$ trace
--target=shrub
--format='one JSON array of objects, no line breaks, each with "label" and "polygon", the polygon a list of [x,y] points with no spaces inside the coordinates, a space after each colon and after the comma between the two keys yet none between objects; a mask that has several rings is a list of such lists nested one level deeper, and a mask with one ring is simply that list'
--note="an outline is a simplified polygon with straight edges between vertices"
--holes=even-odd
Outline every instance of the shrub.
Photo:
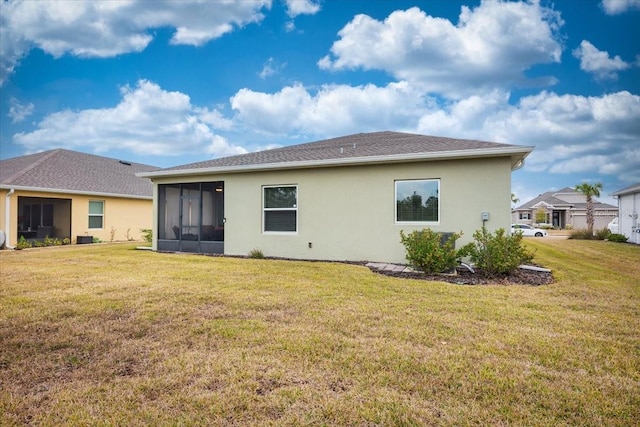
[{"label": "shrub", "polygon": [[102,240],[99,238],[94,236],[92,239],[92,243],[102,243]]},{"label": "shrub", "polygon": [[59,239],[55,238],[52,238],[48,236],[46,236],[43,241],[45,247],[46,246],[58,246],[62,244],[62,243]]},{"label": "shrub", "polygon": [[593,235],[589,233],[587,229],[576,229],[572,230],[568,238],[571,239],[585,240],[589,240],[593,239]]},{"label": "shrub", "polygon": [[624,235],[622,234],[612,233],[608,236],[608,240],[612,242],[621,243],[623,243],[627,242],[628,238]]},{"label": "shrub", "polygon": [[31,248],[32,246],[31,242],[25,239],[24,236],[21,236],[16,245],[15,248],[19,250],[27,248]]},{"label": "shrub", "polygon": [[499,229],[493,234],[487,231],[486,226],[481,229],[476,231],[473,236],[474,242],[465,245],[459,252],[459,256],[469,256],[474,264],[484,272],[485,276],[490,277],[494,277],[498,275],[505,275],[513,271],[520,265],[532,261],[534,254],[522,246],[522,234],[518,233],[508,236],[503,228]]},{"label": "shrub", "polygon": [[595,235],[595,239],[598,240],[603,240],[608,239],[611,233],[610,230],[609,231],[607,227],[604,228],[600,230],[596,230]]},{"label": "shrub", "polygon": [[153,233],[152,229],[148,229],[144,228],[139,230],[142,234],[142,238],[147,242],[151,242],[152,241]]},{"label": "shrub", "polygon": [[569,236],[569,239],[590,240],[604,240],[609,238],[610,232],[606,227],[600,230],[596,230],[594,234],[589,233],[588,229],[577,229],[573,230]]},{"label": "shrub", "polygon": [[446,272],[452,270],[457,265],[459,257],[455,248],[455,242],[462,234],[453,233],[445,242],[442,235],[427,228],[420,231],[416,230],[406,235],[400,230],[401,241],[405,248],[407,261],[414,267],[428,274]]},{"label": "shrub", "polygon": [[263,252],[259,249],[253,249],[249,252],[248,256],[249,258],[256,259],[263,259],[264,257],[264,256]]}]

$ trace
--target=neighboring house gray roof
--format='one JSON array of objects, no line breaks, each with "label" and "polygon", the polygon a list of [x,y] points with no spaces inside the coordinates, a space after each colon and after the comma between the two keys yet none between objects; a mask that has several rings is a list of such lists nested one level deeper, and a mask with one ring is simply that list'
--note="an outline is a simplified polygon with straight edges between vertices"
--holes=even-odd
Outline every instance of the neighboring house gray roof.
[{"label": "neighboring house gray roof", "polygon": [[636,183],[628,187],[626,187],[611,194],[613,196],[619,196],[636,193],[640,193],[640,183]]},{"label": "neighboring house gray roof", "polygon": [[[533,199],[514,209],[515,211],[530,210],[535,209],[536,206],[541,203],[545,203],[556,208],[562,208],[576,210],[586,210],[586,200],[584,203],[580,202],[570,202],[562,199],[562,194],[582,194],[569,187],[565,187],[565,188],[558,190],[546,192]],[[594,206],[594,210],[600,210],[617,209],[617,207],[609,204],[600,202],[595,199],[593,200]]]},{"label": "neighboring house gray roof", "polygon": [[135,163],[63,149],[57,149],[4,160],[0,160],[0,188],[11,189],[36,190],[50,192],[84,194],[92,194],[111,195],[136,198],[152,198],[153,190],[153,185],[148,179],[137,177],[136,173],[153,171],[159,169],[153,166]]},{"label": "neighboring house gray roof", "polygon": [[469,157],[511,156],[513,168],[517,165],[532,151],[534,147],[513,145],[482,141],[439,137],[396,132],[384,131],[385,132],[363,133],[296,145],[177,166],[150,173],[139,174],[139,176],[155,177],[188,174],[199,174],[213,172],[237,172],[255,170],[332,166],[356,164],[385,163],[396,161],[408,161],[446,159]]}]

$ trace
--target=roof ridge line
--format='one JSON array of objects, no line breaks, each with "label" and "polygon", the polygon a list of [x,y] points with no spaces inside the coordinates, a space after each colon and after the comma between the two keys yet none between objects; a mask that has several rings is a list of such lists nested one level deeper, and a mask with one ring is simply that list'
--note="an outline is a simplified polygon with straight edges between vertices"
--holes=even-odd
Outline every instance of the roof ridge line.
[{"label": "roof ridge line", "polygon": [[58,148],[52,150],[41,158],[34,162],[30,165],[7,179],[6,182],[9,185],[11,185],[11,181],[19,177],[32,170],[43,163],[62,150]]}]

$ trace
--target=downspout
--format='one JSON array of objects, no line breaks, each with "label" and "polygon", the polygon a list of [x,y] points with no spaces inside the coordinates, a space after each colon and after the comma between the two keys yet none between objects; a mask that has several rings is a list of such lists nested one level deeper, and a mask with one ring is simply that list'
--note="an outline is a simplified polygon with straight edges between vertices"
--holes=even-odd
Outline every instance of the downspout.
[{"label": "downspout", "polygon": [[11,195],[15,192],[15,188],[11,188],[9,192],[6,194],[5,213],[5,247],[8,249],[14,249],[10,245],[10,224],[11,226],[10,219],[10,201]]}]

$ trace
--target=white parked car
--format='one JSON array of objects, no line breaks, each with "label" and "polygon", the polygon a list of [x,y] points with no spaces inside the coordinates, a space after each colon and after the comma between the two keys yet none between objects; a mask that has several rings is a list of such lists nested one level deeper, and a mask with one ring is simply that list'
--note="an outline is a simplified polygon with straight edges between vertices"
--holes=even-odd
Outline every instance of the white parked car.
[{"label": "white parked car", "polygon": [[545,230],[533,227],[531,225],[523,224],[511,224],[511,234],[520,233],[524,236],[542,237],[547,236],[547,232]]},{"label": "white parked car", "polygon": [[619,232],[618,217],[616,217],[609,223],[607,227],[610,232],[614,234],[618,234]]}]

